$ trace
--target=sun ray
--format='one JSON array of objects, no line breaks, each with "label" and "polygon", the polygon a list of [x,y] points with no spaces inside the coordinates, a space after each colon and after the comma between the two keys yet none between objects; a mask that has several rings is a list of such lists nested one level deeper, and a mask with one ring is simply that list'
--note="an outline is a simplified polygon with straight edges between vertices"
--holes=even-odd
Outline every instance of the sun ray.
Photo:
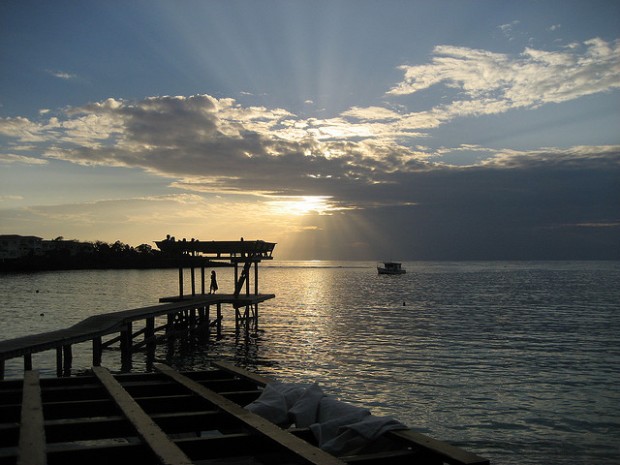
[{"label": "sun ray", "polygon": [[331,196],[288,196],[286,197],[281,197],[276,200],[270,201],[268,203],[275,214],[299,216],[302,216],[310,214],[320,214],[318,215],[328,214],[336,208],[330,202]]}]

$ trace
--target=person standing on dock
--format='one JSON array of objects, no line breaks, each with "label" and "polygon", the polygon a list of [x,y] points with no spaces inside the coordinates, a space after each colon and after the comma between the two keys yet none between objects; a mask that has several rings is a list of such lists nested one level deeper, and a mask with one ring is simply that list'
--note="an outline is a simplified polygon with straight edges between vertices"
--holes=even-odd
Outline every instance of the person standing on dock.
[{"label": "person standing on dock", "polygon": [[209,293],[215,293],[218,289],[216,274],[214,270],[212,270],[211,273],[211,277],[210,288]]}]

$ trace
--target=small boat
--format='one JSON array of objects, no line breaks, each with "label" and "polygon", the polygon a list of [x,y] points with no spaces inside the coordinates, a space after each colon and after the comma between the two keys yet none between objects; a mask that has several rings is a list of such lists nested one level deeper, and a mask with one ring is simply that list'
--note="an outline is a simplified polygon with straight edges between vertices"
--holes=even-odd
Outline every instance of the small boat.
[{"label": "small boat", "polygon": [[398,262],[383,262],[383,266],[377,266],[378,274],[393,274],[391,275],[405,274],[406,270],[402,268],[402,264]]}]

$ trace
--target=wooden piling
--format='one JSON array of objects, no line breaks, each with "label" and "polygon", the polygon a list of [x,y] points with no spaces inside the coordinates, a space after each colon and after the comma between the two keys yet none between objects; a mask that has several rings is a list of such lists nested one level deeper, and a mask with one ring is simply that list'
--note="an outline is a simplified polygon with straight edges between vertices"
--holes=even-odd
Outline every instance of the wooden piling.
[{"label": "wooden piling", "polygon": [[183,268],[181,265],[179,268],[179,298],[183,299]]},{"label": "wooden piling", "polygon": [[102,338],[100,337],[94,337],[92,343],[93,341],[92,354],[93,362],[93,366],[101,366],[102,356]]},{"label": "wooden piling", "polygon": [[144,339],[146,342],[147,346],[155,345],[155,317],[147,317],[145,324],[145,332]]},{"label": "wooden piling", "polygon": [[123,365],[131,365],[132,351],[132,322],[127,322],[121,330],[120,349],[121,347],[121,360]]},{"label": "wooden piling", "polygon": [[201,293],[204,294],[205,294],[206,289],[205,288],[205,267],[203,264],[201,267]]},{"label": "wooden piling", "polygon": [[62,377],[63,369],[63,355],[62,346],[58,346],[55,350],[56,350],[56,373],[57,377]]},{"label": "wooden piling", "polygon": [[72,354],[72,346],[69,344],[63,346],[62,351],[63,349],[63,375],[66,376],[70,376],[71,372],[72,362],[73,357]]},{"label": "wooden piling", "polygon": [[193,264],[190,268],[191,286],[191,294],[193,298],[196,294],[195,281],[195,270]]}]

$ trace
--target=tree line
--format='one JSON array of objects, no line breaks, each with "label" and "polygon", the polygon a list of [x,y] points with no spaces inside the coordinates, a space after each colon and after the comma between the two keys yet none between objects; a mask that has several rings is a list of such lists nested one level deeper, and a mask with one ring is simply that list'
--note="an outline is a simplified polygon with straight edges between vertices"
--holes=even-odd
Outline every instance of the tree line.
[{"label": "tree line", "polygon": [[148,244],[142,244],[136,247],[131,246],[120,241],[109,243],[103,241],[85,242],[64,241],[60,238],[56,238],[57,246],[43,251],[33,251],[25,256],[17,258],[0,260],[0,271],[33,271],[83,269],[140,269],[177,267],[179,263],[179,256],[164,253]]}]

